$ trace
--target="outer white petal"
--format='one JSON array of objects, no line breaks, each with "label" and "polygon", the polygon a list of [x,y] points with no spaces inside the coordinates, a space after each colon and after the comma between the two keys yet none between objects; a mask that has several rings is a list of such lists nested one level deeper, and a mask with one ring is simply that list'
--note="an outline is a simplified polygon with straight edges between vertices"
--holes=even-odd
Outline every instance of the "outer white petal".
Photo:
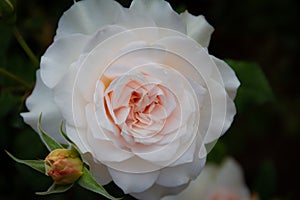
[{"label": "outer white petal", "polygon": [[121,162],[130,158],[134,156],[131,152],[127,151],[124,150],[116,146],[112,141],[108,141],[95,138],[92,133],[89,132],[87,136],[87,144],[90,148],[94,158],[102,162]]},{"label": "outer white petal", "polygon": [[155,27],[156,25],[152,18],[149,16],[145,15],[142,13],[132,12],[131,10],[127,9],[123,9],[123,12],[121,12],[118,19],[117,24],[124,27],[128,29],[138,28],[149,27]]},{"label": "outer white petal", "polygon": [[183,75],[203,86],[206,84],[206,79],[210,78],[211,71],[214,66],[215,68],[215,63],[211,59],[205,48],[203,48],[196,42],[190,38],[180,35],[172,36],[163,38],[155,42],[155,44],[163,46],[169,54],[166,54],[165,57],[164,64],[171,67],[179,72]]},{"label": "outer white petal", "polygon": [[177,167],[167,167],[161,170],[160,176],[156,182],[157,184],[168,187],[174,187],[182,185],[187,183],[192,179],[194,179],[199,175],[203,168],[206,160],[206,158],[201,159],[203,160],[198,159],[194,161],[194,162],[176,166]]},{"label": "outer white petal", "polygon": [[87,153],[83,155],[85,162],[87,162],[90,168],[90,171],[95,179],[102,185],[108,184],[112,179],[108,170],[106,166],[99,162],[94,160],[92,155],[89,153]]},{"label": "outer white petal", "polygon": [[106,165],[118,171],[122,171],[128,173],[134,173],[132,174],[139,173],[146,173],[159,170],[164,166],[156,165],[155,164],[142,159],[137,156],[134,156],[130,158],[121,162],[105,162]]},{"label": "outer white petal", "polygon": [[[212,120],[211,126],[209,128],[205,138],[205,144],[212,142],[214,142],[214,140],[216,140],[228,130],[232,123],[234,119],[234,117],[236,113],[236,108],[234,103],[232,99],[226,94],[225,95],[225,102],[226,102],[223,108],[226,108],[225,113],[222,113],[222,108],[221,108],[217,105],[214,106],[216,111],[213,115]],[[213,146],[206,150],[209,152]],[[218,108],[220,108],[220,112],[218,112]],[[212,125],[215,124],[215,126]]]},{"label": "outer white petal", "polygon": [[124,193],[137,193],[142,192],[146,190],[152,186],[157,179],[159,175],[159,171],[157,171],[146,173],[140,173],[142,174],[136,173],[127,173],[119,171],[109,168],[109,171],[114,181],[119,187],[123,189]]},{"label": "outer white petal", "polygon": [[[107,25],[107,26],[99,28],[90,38],[90,40],[89,40],[84,48],[82,53],[85,54],[91,53],[95,47],[103,42],[104,42],[115,35],[125,31],[127,30],[123,27],[115,25]],[[117,52],[116,50],[115,52]]]},{"label": "outer white petal", "polygon": [[62,136],[59,131],[59,127],[63,119],[58,109],[53,100],[53,94],[51,90],[42,82],[40,75],[40,69],[36,73],[36,85],[31,95],[26,99],[26,105],[29,111],[25,113],[21,113],[21,115],[24,119],[25,122],[38,132],[37,123],[39,117],[41,113],[43,114],[42,118],[41,125],[44,131],[59,142],[66,143],[66,142]]},{"label": "outer white petal", "polygon": [[210,40],[212,32],[214,31],[214,28],[208,23],[203,15],[196,16],[192,15],[187,11],[184,12],[180,14],[181,18],[185,21],[187,28],[187,35],[194,39],[195,40],[201,45],[204,47],[208,47],[209,45]]},{"label": "outer white petal", "polygon": [[66,133],[69,138],[75,143],[82,153],[90,152],[90,148],[87,145],[87,134],[85,129],[83,128],[75,128],[74,126],[67,124],[66,125]]},{"label": "outer white petal", "polygon": [[233,101],[229,97],[223,86],[218,82],[212,79],[207,82],[208,90],[208,95],[205,97],[201,111],[202,119],[200,123],[201,132],[206,131],[205,135],[205,139],[204,143],[206,144],[211,142],[219,138],[229,127],[233,120],[233,118],[236,112],[235,107]]},{"label": "outer white petal", "polygon": [[153,150],[155,151],[151,151],[144,153],[134,153],[138,156],[143,159],[154,163],[157,164],[165,166],[168,165],[173,162],[176,158],[177,154],[177,150],[178,150],[180,146],[180,142],[178,140],[176,141],[172,141],[168,144],[167,144],[160,149],[160,148]]},{"label": "outer white petal", "polygon": [[170,164],[168,167],[174,167],[178,165],[181,165],[187,163],[192,163],[194,161],[194,157],[197,146],[196,143],[196,138],[194,141],[189,147],[175,162]]},{"label": "outer white petal", "polygon": [[[236,95],[237,90],[240,85],[240,83],[235,73],[228,64],[221,60],[213,56],[211,56],[213,60],[217,66],[218,69],[222,78],[223,83],[228,94],[231,99],[234,99]],[[217,76],[216,72],[213,72],[213,77],[215,77]]]},{"label": "outer white petal", "polygon": [[[113,125],[108,122],[104,122],[106,121],[110,121],[107,118],[106,113],[103,113],[101,116],[101,121],[97,119],[96,112],[93,104],[89,103],[85,108],[87,120],[88,126],[91,132],[95,138],[105,140],[109,140],[109,138],[105,135],[104,130],[100,127],[100,123],[105,123],[104,128],[112,126]],[[115,132],[118,131],[117,129]]]},{"label": "outer white petal", "polygon": [[63,78],[61,80],[56,86],[54,89],[54,99],[56,104],[59,108],[63,116],[67,123],[72,125],[76,127],[82,127],[86,126],[85,106],[87,103],[82,97],[79,93],[78,87],[74,84],[76,79],[77,70],[76,63],[74,63],[70,68]]},{"label": "outer white petal", "polygon": [[49,88],[53,88],[62,78],[68,70],[71,64],[77,60],[81,52],[89,37],[79,34],[75,34],[67,37],[61,38],[55,41],[47,50],[41,59],[41,76],[44,82]]},{"label": "outer white petal", "polygon": [[116,1],[106,0],[87,0],[83,1],[75,2],[73,6],[69,10],[64,13],[59,22],[57,31],[55,39],[71,34],[77,33],[88,34],[92,34],[98,29],[106,25],[115,24],[122,9],[122,7]]},{"label": "outer white petal", "polygon": [[183,21],[180,17],[172,8],[169,3],[163,0],[133,0],[131,5],[129,9],[130,9],[130,11],[145,15],[151,17],[154,21],[158,27],[166,28],[175,30],[185,34],[186,33],[186,29],[185,25]]}]

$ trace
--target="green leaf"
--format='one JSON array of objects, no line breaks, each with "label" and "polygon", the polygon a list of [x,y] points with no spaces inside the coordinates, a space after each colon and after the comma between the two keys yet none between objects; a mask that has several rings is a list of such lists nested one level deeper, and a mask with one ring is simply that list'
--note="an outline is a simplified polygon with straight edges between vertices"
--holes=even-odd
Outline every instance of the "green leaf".
[{"label": "green leaf", "polygon": [[44,143],[49,150],[50,151],[52,151],[56,149],[63,149],[64,147],[60,144],[54,140],[54,139],[47,135],[47,133],[43,131],[41,127],[41,123],[42,113],[41,113],[38,120],[38,130],[39,128],[41,138]]},{"label": "green leaf", "polygon": [[232,60],[226,60],[229,65],[233,68],[237,75],[241,83],[241,85],[238,91],[236,99],[236,103],[239,111],[244,111],[250,108],[255,105],[260,105],[267,102],[274,100],[273,94],[271,88],[267,79],[264,73],[259,65],[255,63],[251,62],[240,61]]},{"label": "green leaf", "polygon": [[43,192],[36,192],[37,195],[45,195],[57,193],[61,193],[66,191],[70,189],[73,185],[74,184],[62,185],[58,185],[54,183],[53,183],[47,191]]},{"label": "green leaf", "polygon": [[22,160],[15,157],[7,151],[5,152],[15,161],[19,163],[24,164],[44,174],[45,174],[45,164],[44,160]]},{"label": "green leaf", "polygon": [[93,177],[86,167],[83,168],[83,173],[79,180],[78,179],[78,184],[84,188],[94,192],[102,195],[109,199],[114,200],[120,199],[121,198],[116,198],[112,196],[100,185],[98,183]]}]

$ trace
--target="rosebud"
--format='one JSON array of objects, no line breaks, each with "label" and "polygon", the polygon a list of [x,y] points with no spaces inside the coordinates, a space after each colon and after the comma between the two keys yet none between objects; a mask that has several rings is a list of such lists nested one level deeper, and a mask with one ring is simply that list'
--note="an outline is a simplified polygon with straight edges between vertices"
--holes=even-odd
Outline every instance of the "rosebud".
[{"label": "rosebud", "polygon": [[82,169],[83,171],[83,163],[79,157],[77,153],[72,150],[66,149],[57,149],[53,151],[46,157],[45,162],[45,164],[46,174],[52,177],[52,178],[56,184],[60,185],[64,185],[73,183],[83,174]]}]

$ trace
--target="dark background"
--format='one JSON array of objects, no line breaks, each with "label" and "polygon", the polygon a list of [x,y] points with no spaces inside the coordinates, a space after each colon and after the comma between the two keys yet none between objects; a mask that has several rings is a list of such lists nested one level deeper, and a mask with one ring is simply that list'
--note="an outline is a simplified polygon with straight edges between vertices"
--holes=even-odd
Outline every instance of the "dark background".
[{"label": "dark background", "polygon": [[[169,1],[173,8],[180,12],[186,9],[194,15],[203,14],[209,22],[215,29],[209,48],[210,53],[222,59],[233,59],[254,62],[260,66],[270,84],[273,94],[273,98],[266,101],[249,103],[242,108],[238,106],[238,113],[231,128],[219,141],[213,150],[208,156],[209,161],[220,163],[225,156],[232,156],[240,163],[244,171],[246,182],[251,191],[258,193],[262,200],[277,199],[281,200],[290,199],[298,199],[300,162],[299,161],[299,126],[300,100],[298,60],[300,56],[300,30],[299,26],[300,14],[300,6],[297,0],[201,0],[197,1]],[[45,191],[51,183],[50,179],[26,167],[15,163],[4,152],[5,148],[18,157],[25,159],[36,159],[45,157],[47,152],[40,142],[36,133],[23,123],[19,113],[24,110],[24,100],[30,91],[10,80],[0,74],[0,128],[0,199],[97,199],[98,196],[77,187],[63,195],[52,195],[43,197],[34,195],[34,191]],[[17,18],[16,25],[36,55],[40,57],[52,41],[58,21],[63,12],[69,8],[74,0],[54,0],[50,1],[34,0],[19,1],[17,3]],[[35,68],[17,42],[12,33],[12,27],[0,22],[0,67],[14,73],[33,85],[35,80]],[[124,6],[128,6],[131,1],[119,0]],[[251,77],[249,73],[249,78],[255,81],[256,77]]]}]

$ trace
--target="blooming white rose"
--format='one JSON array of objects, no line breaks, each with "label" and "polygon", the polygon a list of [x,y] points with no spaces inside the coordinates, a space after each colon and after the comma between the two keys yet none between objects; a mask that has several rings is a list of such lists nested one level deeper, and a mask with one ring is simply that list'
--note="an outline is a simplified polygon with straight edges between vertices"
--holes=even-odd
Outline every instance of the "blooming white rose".
[{"label": "blooming white rose", "polygon": [[235,107],[233,102],[239,82],[231,68],[224,62],[210,55],[207,49],[213,28],[207,23],[203,16],[194,16],[186,12],[177,14],[168,3],[162,0],[134,0],[129,8],[124,8],[115,1],[107,0],[88,0],[77,2],[61,17],[53,44],[47,50],[41,60],[41,68],[37,72],[37,82],[33,92],[26,102],[29,112],[21,114],[26,122],[36,130],[38,116],[43,112],[42,126],[45,131],[61,143],[65,142],[57,129],[63,120],[66,133],[76,144],[83,153],[85,159],[89,164],[92,173],[101,184],[105,184],[113,180],[124,192],[143,199],[158,199],[164,195],[177,193],[186,187],[190,180],[198,176],[204,165],[207,151],[204,145],[215,141],[229,128],[235,114]]},{"label": "blooming white rose", "polygon": [[194,181],[192,181],[188,188],[178,195],[176,196],[171,196],[165,197],[161,200],[181,200],[185,199],[192,200],[199,200],[201,196],[201,200],[250,200],[251,198],[249,190],[245,184],[243,172],[240,166],[235,160],[231,158],[227,158],[220,167],[213,164],[207,164],[202,171],[198,178]]}]

